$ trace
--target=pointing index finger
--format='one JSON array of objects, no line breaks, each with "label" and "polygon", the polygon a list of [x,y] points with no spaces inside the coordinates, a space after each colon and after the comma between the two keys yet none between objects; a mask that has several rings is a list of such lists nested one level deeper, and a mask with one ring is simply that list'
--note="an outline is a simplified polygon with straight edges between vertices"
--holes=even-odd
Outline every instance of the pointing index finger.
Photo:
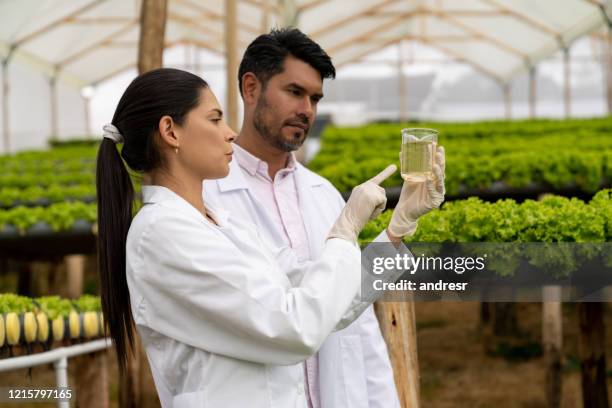
[{"label": "pointing index finger", "polygon": [[381,183],[390,176],[397,170],[397,166],[394,164],[392,164],[388,166],[382,171],[371,179],[369,180],[379,185]]}]

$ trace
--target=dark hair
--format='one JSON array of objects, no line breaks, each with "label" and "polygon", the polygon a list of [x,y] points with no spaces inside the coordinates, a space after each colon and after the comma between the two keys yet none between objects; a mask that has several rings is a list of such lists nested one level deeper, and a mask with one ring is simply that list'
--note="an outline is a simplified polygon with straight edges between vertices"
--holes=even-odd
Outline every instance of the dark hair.
[{"label": "dark hair", "polygon": [[199,104],[201,90],[209,85],[201,78],[188,72],[175,69],[162,68],[147,72],[134,79],[122,95],[111,123],[119,130],[124,140],[120,154],[114,141],[104,138],[99,148],[97,159],[96,180],[98,210],[98,257],[101,288],[101,301],[107,327],[115,344],[120,370],[125,371],[128,351],[134,349],[134,323],[132,315],[126,276],[126,239],[132,220],[134,191],[131,179],[123,160],[133,171],[144,172],[161,167],[163,163],[157,141],[159,120],[167,114],[179,125],[184,122],[186,114]]},{"label": "dark hair", "polygon": [[336,72],[330,57],[319,45],[298,29],[294,28],[283,28],[279,29],[272,29],[270,33],[258,36],[247,48],[240,64],[238,75],[240,92],[242,96],[242,78],[245,73],[252,72],[262,84],[264,88],[271,77],[283,71],[285,58],[290,55],[307,63],[320,73],[321,79],[330,78],[335,78]]}]

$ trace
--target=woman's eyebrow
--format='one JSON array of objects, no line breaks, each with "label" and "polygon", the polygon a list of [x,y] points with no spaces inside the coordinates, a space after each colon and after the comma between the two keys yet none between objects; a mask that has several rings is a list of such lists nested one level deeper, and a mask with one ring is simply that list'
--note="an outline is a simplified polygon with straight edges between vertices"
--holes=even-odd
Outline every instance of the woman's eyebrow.
[{"label": "woman's eyebrow", "polygon": [[214,108],[209,111],[211,112],[219,113],[217,114],[222,117],[223,116],[223,112],[219,109],[218,108]]}]

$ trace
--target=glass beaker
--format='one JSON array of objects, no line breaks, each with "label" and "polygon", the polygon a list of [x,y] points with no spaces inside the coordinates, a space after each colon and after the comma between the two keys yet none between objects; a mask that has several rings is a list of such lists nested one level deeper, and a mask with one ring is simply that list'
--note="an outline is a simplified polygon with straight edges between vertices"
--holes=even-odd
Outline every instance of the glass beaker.
[{"label": "glass beaker", "polygon": [[417,182],[424,181],[432,176],[434,160],[438,138],[438,131],[433,129],[421,128],[406,128],[401,130],[402,136],[402,143],[400,156],[401,176],[404,180]]}]

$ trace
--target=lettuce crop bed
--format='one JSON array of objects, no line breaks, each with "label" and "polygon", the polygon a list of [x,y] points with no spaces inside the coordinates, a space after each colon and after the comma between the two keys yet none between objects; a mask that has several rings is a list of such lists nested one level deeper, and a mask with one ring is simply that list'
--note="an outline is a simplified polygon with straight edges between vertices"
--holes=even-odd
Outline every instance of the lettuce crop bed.
[{"label": "lettuce crop bed", "polygon": [[44,206],[65,201],[79,201],[92,202],[95,198],[95,162],[97,150],[96,144],[91,146],[59,147],[41,151],[26,151],[11,155],[0,156],[0,208],[7,208],[21,206]]},{"label": "lettuce crop bed", "polygon": [[33,230],[55,232],[66,231],[74,228],[77,223],[88,225],[90,229],[97,218],[97,208],[95,204],[89,204],[81,202],[67,202],[54,204],[46,207],[16,207],[5,210],[0,210],[0,237],[18,235],[22,236],[33,232]]},{"label": "lettuce crop bed", "polygon": [[[96,157],[98,148],[98,144],[90,140],[82,141],[78,140],[61,143],[57,146],[47,150],[27,151],[11,155],[0,155],[0,208],[8,209],[21,206],[32,207],[44,207],[55,203],[72,202],[79,202],[92,203],[96,199],[95,176]],[[136,192],[140,192],[140,181],[134,176],[134,185]]]},{"label": "lettuce crop bed", "polygon": [[[407,243],[432,243],[428,250],[435,251],[447,243],[591,243],[576,250],[566,246],[553,245],[535,248],[532,253],[523,254],[520,246],[496,246],[499,253],[493,254],[503,262],[491,268],[501,275],[509,275],[515,272],[519,265],[511,260],[525,256],[530,264],[552,272],[558,276],[567,276],[584,262],[600,259],[607,268],[612,267],[612,254],[604,243],[612,242],[612,189],[600,190],[588,203],[576,198],[549,196],[539,201],[527,200],[520,204],[510,199],[499,200],[493,203],[485,202],[475,197],[467,199],[444,203],[440,210],[435,210],[420,218],[415,234],[403,240]],[[365,246],[387,227],[393,211],[389,210],[367,224],[360,234],[360,245]]]},{"label": "lettuce crop bed", "polygon": [[[476,197],[444,203],[440,210],[434,210],[419,219],[417,230],[413,236],[406,238],[406,242],[429,242],[434,243],[455,242],[586,242],[596,243],[612,241],[612,188],[599,191],[588,203],[580,199],[555,196],[549,196],[539,201],[530,200],[520,203],[510,199],[503,199],[492,203],[483,201]],[[360,239],[363,244],[372,240],[388,225],[393,210],[387,210],[374,220],[370,221],[361,232]]]},{"label": "lettuce crop bed", "polygon": [[[430,127],[440,130],[439,144],[444,146],[446,151],[446,177],[447,195],[451,197],[466,191],[475,191],[506,186],[510,188],[527,188],[536,186],[544,191],[573,187],[591,193],[612,185],[612,118],[599,119],[556,121],[482,122],[467,124],[422,123],[416,124],[378,124],[355,128],[329,128],[323,133],[321,150],[309,164],[310,168],[328,179],[341,191],[347,191],[376,174],[390,163],[399,164],[399,153],[401,145],[401,129],[407,127]],[[400,186],[402,182],[399,171],[383,183],[384,187]]]},{"label": "lettuce crop bed", "polygon": [[84,295],[75,300],[64,299],[57,296],[47,296],[36,298],[30,298],[13,294],[0,294],[0,345],[1,355],[6,357],[7,348],[10,354],[13,347],[25,346],[28,351],[34,351],[33,346],[38,345],[47,350],[56,345],[62,345],[103,336],[104,330],[104,321],[99,297]]}]

